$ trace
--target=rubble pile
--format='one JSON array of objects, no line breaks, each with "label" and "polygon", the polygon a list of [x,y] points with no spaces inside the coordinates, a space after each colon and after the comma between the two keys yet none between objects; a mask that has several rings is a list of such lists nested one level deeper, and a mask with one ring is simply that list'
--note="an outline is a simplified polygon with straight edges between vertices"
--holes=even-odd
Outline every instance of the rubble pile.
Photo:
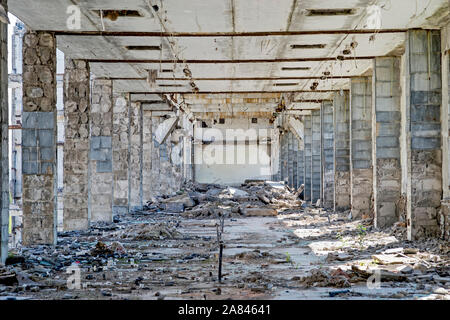
[{"label": "rubble pile", "polygon": [[292,190],[283,182],[248,180],[238,188],[213,184],[187,183],[176,195],[156,198],[148,202],[144,210],[150,212],[156,212],[179,213],[184,217],[193,218],[216,217],[220,215],[225,215],[229,217],[252,216],[275,216],[279,213],[287,210],[300,209],[303,203],[299,197],[303,190],[303,186],[296,190]]},{"label": "rubble pile", "polygon": [[351,286],[349,282],[349,277],[346,273],[339,269],[332,271],[330,269],[322,268],[319,268],[311,270],[309,275],[300,278],[300,284],[306,288],[313,287],[328,287],[345,288]]}]

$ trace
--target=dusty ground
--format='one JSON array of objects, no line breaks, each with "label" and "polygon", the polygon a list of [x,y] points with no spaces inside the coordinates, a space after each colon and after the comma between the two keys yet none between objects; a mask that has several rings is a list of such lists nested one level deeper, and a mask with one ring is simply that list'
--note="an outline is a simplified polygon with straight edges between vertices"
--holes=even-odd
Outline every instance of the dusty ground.
[{"label": "dusty ground", "polygon": [[[178,214],[140,213],[121,217],[121,221],[110,225],[98,225],[85,232],[72,232],[60,233],[57,248],[41,246],[18,250],[3,270],[3,275],[15,275],[19,282],[10,286],[0,285],[0,299],[446,299],[450,299],[449,244],[438,240],[423,242],[399,241],[393,234],[401,238],[401,232],[373,230],[362,221],[351,221],[343,214],[328,213],[319,209],[307,208],[299,212],[279,215],[275,217],[253,217],[229,218],[225,219],[224,240],[223,282],[217,283],[218,254],[215,219],[187,219]],[[80,289],[69,289],[67,269],[72,263],[80,267]],[[380,286],[370,289],[366,280],[375,269],[382,270]]]}]

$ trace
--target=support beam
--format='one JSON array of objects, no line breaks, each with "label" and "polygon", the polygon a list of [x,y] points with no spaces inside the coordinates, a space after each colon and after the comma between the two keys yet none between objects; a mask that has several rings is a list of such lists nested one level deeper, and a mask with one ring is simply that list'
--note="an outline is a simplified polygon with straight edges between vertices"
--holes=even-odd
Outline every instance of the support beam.
[{"label": "support beam", "polygon": [[[5,262],[8,252],[8,245],[9,233],[8,228],[9,224],[9,155],[8,146],[9,142],[8,123],[8,57],[7,53],[8,49],[8,25],[4,23],[0,22],[0,49],[2,54],[0,62],[0,76],[1,80],[0,93],[0,140],[1,144],[0,149],[0,159],[1,163],[0,176],[0,255],[0,264]],[[1,0],[0,3],[5,9],[7,11],[7,0]]]},{"label": "support beam", "polygon": [[76,230],[86,230],[89,226],[88,201],[89,163],[89,136],[90,132],[89,127],[90,105],[90,72],[88,64],[84,61],[80,60],[73,60],[66,58],[65,63],[64,88],[64,106],[65,128],[64,157],[64,218],[63,222],[65,231]]},{"label": "support beam", "polygon": [[334,170],[334,137],[333,114],[333,105],[332,101],[323,101],[321,110],[322,126],[322,164],[323,190],[322,194],[323,200],[323,207],[327,209],[334,209],[334,181],[335,177]]},{"label": "support beam", "polygon": [[339,34],[346,35],[350,34],[399,33],[403,33],[407,31],[406,29],[347,29],[343,30],[315,30],[293,31],[271,31],[249,32],[170,32],[150,32],[128,31],[76,31],[70,30],[50,31],[59,36],[90,36],[113,37],[167,37],[171,38],[178,37],[196,37],[200,38],[207,37],[257,37],[280,36],[316,35]]},{"label": "support beam", "polygon": [[349,100],[349,96],[348,91],[343,91],[342,96],[339,92],[334,95],[333,105],[334,109],[334,139],[335,186],[334,185],[335,197],[334,210],[338,211],[342,211],[350,209],[350,131],[349,123],[350,119]]},{"label": "support beam", "polygon": [[167,60],[145,59],[129,59],[125,60],[117,59],[89,59],[89,63],[115,64],[119,63],[142,64],[153,64],[174,63],[181,64],[185,63],[190,64],[239,64],[269,63],[292,62],[309,62],[334,61],[357,60],[371,60],[375,58],[375,56],[340,56],[338,57],[320,57],[298,58],[289,58],[267,59],[255,59],[215,60],[200,59],[178,60]]},{"label": "support beam", "polygon": [[401,214],[399,210],[401,191],[401,174],[400,145],[401,111],[400,62],[400,58],[393,58],[379,57],[374,60],[373,85],[372,126],[373,178],[374,202],[374,225],[378,228],[382,228],[393,224],[398,221]]},{"label": "support beam", "polygon": [[409,240],[436,236],[440,233],[437,218],[441,203],[442,187],[441,113],[442,96],[441,69],[441,47],[440,30],[409,30],[407,34],[406,57],[408,61],[407,65],[409,69],[406,73],[409,77],[408,81],[409,87],[407,91],[406,118],[407,122],[405,136],[407,140],[407,171],[408,175],[407,194],[407,234]]},{"label": "support beam", "polygon": [[351,184],[351,207],[353,219],[362,218],[368,218],[372,217],[373,174],[372,159],[372,81],[371,77],[359,77],[351,79],[350,100],[350,137],[351,141],[350,146]]},{"label": "support beam", "polygon": [[311,199],[312,203],[315,204],[321,197],[321,160],[321,125],[320,110],[313,110],[312,113],[312,147],[311,170],[312,168],[311,177],[311,192],[312,190]]},{"label": "support beam", "polygon": [[104,79],[94,79],[92,85],[92,100],[90,120],[90,128],[91,134],[90,139],[90,181],[89,204],[89,214],[90,220],[94,222],[99,221],[112,222],[113,217],[112,212],[113,179],[112,162],[112,126],[113,112],[112,81]]},{"label": "support beam", "polygon": [[23,155],[22,159],[23,177],[23,242],[24,246],[40,244],[56,245],[56,136],[57,132],[56,123],[56,42],[54,34],[28,31],[24,36],[23,47],[23,98],[22,149]]},{"label": "support beam", "polygon": [[312,189],[311,191],[312,179],[312,115],[308,115],[304,117],[304,132],[305,136],[304,145],[304,177],[305,181],[304,196],[304,201],[311,201]]}]

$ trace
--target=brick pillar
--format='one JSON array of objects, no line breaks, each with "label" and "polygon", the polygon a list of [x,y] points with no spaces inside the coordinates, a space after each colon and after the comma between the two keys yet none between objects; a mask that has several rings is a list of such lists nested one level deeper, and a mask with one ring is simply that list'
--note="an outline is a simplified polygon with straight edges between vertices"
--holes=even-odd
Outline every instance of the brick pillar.
[{"label": "brick pillar", "polygon": [[[4,263],[7,257],[8,247],[9,202],[9,158],[8,145],[9,141],[8,136],[8,53],[7,55],[8,47],[8,25],[0,22],[0,44],[1,48],[0,73],[1,82],[0,87],[0,134],[1,148],[0,159],[1,163],[0,176],[0,256],[0,263]],[[0,2],[7,11],[7,1],[5,0],[0,1]]]},{"label": "brick pillar", "polygon": [[66,58],[65,63],[64,86],[64,106],[65,128],[64,159],[64,230],[86,230],[89,226],[88,206],[89,156],[89,127],[90,105],[90,74],[89,67],[86,61],[78,60],[73,60]]},{"label": "brick pillar", "polygon": [[128,99],[130,116],[129,133],[129,148],[130,152],[129,179],[129,205],[131,210],[140,210],[143,206],[142,188],[143,160],[143,145],[142,122],[142,107],[140,103],[132,102]]},{"label": "brick pillar", "polygon": [[22,159],[23,183],[23,245],[46,244],[56,244],[56,238],[56,126],[56,40],[53,34],[49,33],[28,31],[24,36],[23,47],[23,99],[22,148],[23,155]]},{"label": "brick pillar", "polygon": [[406,74],[410,77],[407,81],[409,87],[406,91],[407,97],[406,109],[407,107],[406,132],[408,158],[407,163],[408,170],[407,201],[407,228],[408,240],[439,235],[438,216],[442,194],[442,161],[441,138],[441,127],[440,120],[442,99],[440,31],[422,30],[411,30],[407,32],[406,58],[410,61],[406,64],[409,68]]},{"label": "brick pillar", "polygon": [[372,79],[368,77],[351,78],[350,101],[350,137],[351,141],[350,146],[351,182],[351,204],[352,216],[354,219],[359,218],[367,218],[372,217],[373,213],[372,205],[373,187],[372,145]]},{"label": "brick pillar", "polygon": [[112,197],[113,193],[112,154],[112,81],[108,79],[94,79],[92,85],[91,99],[90,130],[91,134],[90,141],[90,179],[89,186],[90,190],[89,195],[89,216],[91,221],[101,221],[112,222]]},{"label": "brick pillar", "polygon": [[343,91],[343,93],[336,93],[333,100],[334,114],[334,139],[335,186],[334,188],[335,192],[335,198],[334,210],[341,211],[350,209],[350,137],[349,126],[350,116],[348,91]]},{"label": "brick pillar", "polygon": [[321,125],[320,110],[313,110],[312,113],[312,160],[311,169],[312,167],[311,180],[311,189],[312,191],[311,200],[314,205],[321,197]]},{"label": "brick pillar", "polygon": [[311,189],[312,157],[312,126],[311,128],[312,123],[311,121],[312,117],[309,115],[304,116],[304,135],[305,139],[304,150],[304,180],[305,178],[304,199],[306,201],[311,201]]},{"label": "brick pillar", "polygon": [[333,113],[333,105],[331,101],[324,101],[321,108],[322,128],[322,153],[323,187],[323,207],[331,209],[334,208],[334,138]]},{"label": "brick pillar", "polygon": [[113,214],[127,214],[129,210],[128,204],[129,190],[128,170],[129,166],[129,112],[127,97],[121,93],[114,96],[113,115],[112,153],[113,155]]},{"label": "brick pillar", "polygon": [[374,166],[373,171],[374,211],[374,221],[375,227],[383,227],[391,225],[398,220],[398,203],[401,193],[401,173],[400,150],[401,107],[400,100],[401,93],[400,82],[400,58],[390,57],[379,57],[374,60],[373,87],[372,124],[372,138]]}]

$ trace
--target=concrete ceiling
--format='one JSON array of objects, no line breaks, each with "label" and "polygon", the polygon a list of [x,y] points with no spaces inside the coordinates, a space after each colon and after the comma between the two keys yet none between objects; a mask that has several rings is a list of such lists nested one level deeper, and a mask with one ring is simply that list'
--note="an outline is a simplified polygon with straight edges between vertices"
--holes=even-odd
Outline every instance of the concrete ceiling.
[{"label": "concrete ceiling", "polygon": [[[232,92],[243,98],[251,92],[296,92],[294,100],[330,99],[330,90],[348,89],[350,76],[357,76],[366,73],[372,66],[372,57],[388,55],[404,44],[406,28],[435,27],[448,16],[449,0],[332,0],[192,0],[184,2],[177,0],[15,0],[9,2],[9,10],[33,30],[55,31],[59,49],[71,58],[90,60],[91,71],[95,76],[113,78],[116,91],[140,94],[151,93],[192,93],[191,81],[202,92],[212,94]],[[81,28],[76,30],[70,29],[67,23],[72,5],[78,5],[81,10]],[[109,10],[134,10],[139,16],[120,16],[114,21],[107,18],[101,19],[99,9],[107,16]],[[145,81],[149,70],[158,70],[157,85],[152,87]],[[206,103],[215,107],[210,110],[216,110],[219,103],[193,98],[193,94],[186,94],[187,99],[197,99],[193,106]],[[370,21],[372,6],[377,4],[381,20]],[[338,9],[342,14],[333,15],[323,10]],[[309,92],[312,82],[319,82],[315,92]],[[186,67],[190,70],[191,77],[182,72]],[[377,21],[381,23],[378,30],[374,33]],[[269,104],[276,107],[276,101]]]}]

